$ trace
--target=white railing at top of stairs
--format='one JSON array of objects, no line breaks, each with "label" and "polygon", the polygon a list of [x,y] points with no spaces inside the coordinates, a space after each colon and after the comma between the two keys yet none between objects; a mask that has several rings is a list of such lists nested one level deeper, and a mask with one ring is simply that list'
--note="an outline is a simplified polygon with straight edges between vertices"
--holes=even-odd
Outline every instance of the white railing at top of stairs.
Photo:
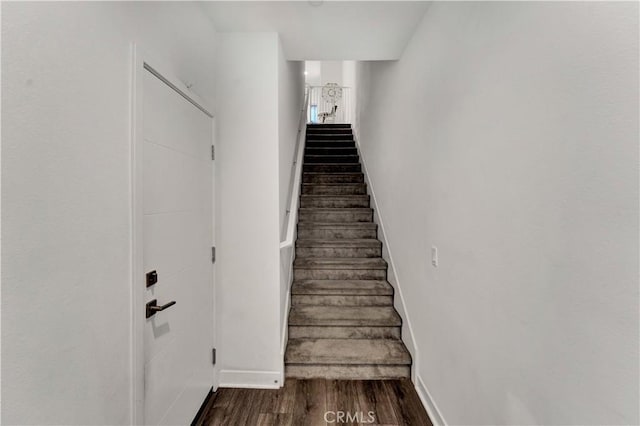
[{"label": "white railing at top of stairs", "polygon": [[307,114],[308,122],[312,122],[323,123],[321,115],[329,113],[337,106],[335,114],[327,118],[326,123],[335,123],[352,124],[354,115],[354,101],[351,87],[345,86],[335,86],[341,94],[339,98],[333,101],[329,98],[323,97],[323,90],[327,86],[310,86],[308,98],[309,110]]},{"label": "white railing at top of stairs", "polygon": [[298,208],[301,184],[303,158],[304,152],[304,147],[306,136],[306,120],[309,101],[309,90],[307,86],[305,90],[305,97],[300,116],[296,147],[294,154],[294,158],[292,166],[292,174],[290,179],[289,204],[287,212],[287,224],[285,238],[280,243],[280,249],[282,249],[293,246],[294,242]]}]

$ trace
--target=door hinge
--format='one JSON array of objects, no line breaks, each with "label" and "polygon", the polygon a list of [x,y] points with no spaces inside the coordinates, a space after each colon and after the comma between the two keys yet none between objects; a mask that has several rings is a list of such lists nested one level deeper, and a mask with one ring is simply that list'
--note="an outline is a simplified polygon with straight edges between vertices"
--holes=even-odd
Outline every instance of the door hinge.
[{"label": "door hinge", "polygon": [[216,363],[216,350],[214,347],[212,350],[212,364],[215,365]]},{"label": "door hinge", "polygon": [[211,147],[211,159],[214,160],[215,160],[215,147],[213,144]]},{"label": "door hinge", "polygon": [[212,246],[211,257],[212,263],[215,263],[216,257],[216,250],[215,245],[213,248]]}]

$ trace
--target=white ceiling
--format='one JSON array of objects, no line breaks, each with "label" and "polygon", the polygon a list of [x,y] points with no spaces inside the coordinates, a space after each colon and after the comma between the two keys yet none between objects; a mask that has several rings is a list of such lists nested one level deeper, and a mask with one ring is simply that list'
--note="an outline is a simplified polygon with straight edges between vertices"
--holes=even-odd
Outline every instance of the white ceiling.
[{"label": "white ceiling", "polygon": [[290,60],[388,60],[399,59],[403,50],[423,16],[430,2],[425,1],[327,1],[214,1],[202,3],[203,8],[212,21],[217,31],[226,32],[249,32],[270,31],[279,32],[286,57]]}]

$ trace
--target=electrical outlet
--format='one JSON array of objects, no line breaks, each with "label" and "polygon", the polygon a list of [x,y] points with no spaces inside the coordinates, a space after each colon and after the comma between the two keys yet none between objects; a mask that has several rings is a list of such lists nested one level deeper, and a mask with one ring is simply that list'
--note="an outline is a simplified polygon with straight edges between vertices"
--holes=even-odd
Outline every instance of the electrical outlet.
[{"label": "electrical outlet", "polygon": [[438,251],[437,247],[433,246],[431,248],[431,262],[433,267],[438,267]]}]

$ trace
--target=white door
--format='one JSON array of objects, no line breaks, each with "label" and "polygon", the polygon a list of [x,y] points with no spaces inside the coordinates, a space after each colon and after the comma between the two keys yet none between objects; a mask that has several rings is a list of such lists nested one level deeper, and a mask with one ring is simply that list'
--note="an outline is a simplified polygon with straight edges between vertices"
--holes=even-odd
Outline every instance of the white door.
[{"label": "white door", "polygon": [[147,319],[144,326],[144,422],[150,425],[162,424],[185,425],[192,421],[213,384],[212,348],[214,335],[213,324],[213,267],[211,258],[213,213],[212,209],[213,181],[211,152],[212,138],[212,118],[206,114],[146,69],[143,81],[143,173],[143,263],[145,273],[157,271],[157,283],[146,288],[144,304],[156,299],[158,307],[173,301],[177,302]]}]

